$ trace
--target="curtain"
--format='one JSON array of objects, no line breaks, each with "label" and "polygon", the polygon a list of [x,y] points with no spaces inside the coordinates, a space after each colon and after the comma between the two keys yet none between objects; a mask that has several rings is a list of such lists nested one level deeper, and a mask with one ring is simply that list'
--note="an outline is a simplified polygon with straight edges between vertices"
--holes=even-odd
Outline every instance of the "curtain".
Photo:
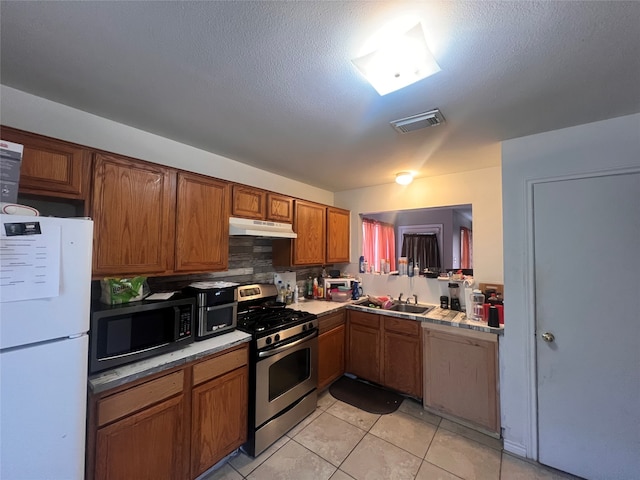
[{"label": "curtain", "polygon": [[460,248],[460,257],[461,259],[460,268],[465,269],[471,269],[473,264],[472,239],[472,231],[465,227],[461,227],[460,234],[460,239],[461,243]]},{"label": "curtain", "polygon": [[389,266],[390,270],[395,270],[396,261],[395,256],[395,237],[394,226],[392,225],[368,219],[363,219],[363,255],[371,267],[372,271],[380,271],[380,259],[385,259],[389,260]]},{"label": "curtain", "polygon": [[402,256],[417,261],[421,271],[427,268],[439,270],[441,266],[440,255],[437,238],[436,234],[404,234],[403,239],[402,252]]}]

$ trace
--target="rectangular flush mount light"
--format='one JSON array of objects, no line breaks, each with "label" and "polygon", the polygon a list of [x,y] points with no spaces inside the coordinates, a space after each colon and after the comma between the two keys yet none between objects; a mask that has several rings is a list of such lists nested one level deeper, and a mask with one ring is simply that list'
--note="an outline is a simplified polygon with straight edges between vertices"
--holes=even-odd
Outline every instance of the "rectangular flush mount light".
[{"label": "rectangular flush mount light", "polygon": [[368,54],[353,60],[352,61],[355,65],[381,96],[412,84],[438,72],[440,68],[428,48],[421,25],[420,23],[380,48]]}]

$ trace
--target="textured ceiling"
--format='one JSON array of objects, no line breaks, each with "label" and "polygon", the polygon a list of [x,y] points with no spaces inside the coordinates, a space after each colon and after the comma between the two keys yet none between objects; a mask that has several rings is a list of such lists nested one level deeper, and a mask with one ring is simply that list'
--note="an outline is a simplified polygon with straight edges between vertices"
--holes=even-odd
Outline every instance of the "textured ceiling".
[{"label": "textured ceiling", "polygon": [[[485,2],[317,1],[295,2],[244,1],[228,2],[66,2],[1,2],[0,83],[332,191],[391,182],[396,171],[413,170],[423,177],[499,164],[498,141],[633,113],[640,112],[640,2]],[[367,39],[391,20],[411,16],[422,23],[430,46],[442,71],[403,90],[380,97],[349,61],[362,54]],[[441,109],[448,123],[401,136],[388,125],[390,121],[437,107]]]}]

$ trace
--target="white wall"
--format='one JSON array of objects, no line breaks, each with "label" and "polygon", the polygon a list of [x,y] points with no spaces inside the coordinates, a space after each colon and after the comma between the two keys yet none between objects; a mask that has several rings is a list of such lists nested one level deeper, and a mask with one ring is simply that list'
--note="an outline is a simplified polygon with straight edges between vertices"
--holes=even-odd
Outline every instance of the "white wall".
[{"label": "white wall", "polygon": [[0,84],[1,112],[1,124],[99,149],[230,181],[257,187],[333,206],[333,193],[297,181],[237,162],[231,159],[162,137],[36,96]]},{"label": "white wall", "polygon": [[[397,210],[472,204],[473,219],[474,276],[478,281],[487,282],[503,283],[502,228],[502,188],[500,167],[482,169],[433,177],[416,179],[411,185],[401,186],[394,183],[334,193],[335,205],[351,210],[351,258],[350,271],[357,272],[357,263],[361,254],[362,232],[360,213],[393,211]],[[499,156],[499,145],[496,149],[496,155]]]},{"label": "white wall", "polygon": [[[640,166],[640,114],[636,114],[503,142],[502,151],[502,181],[504,224],[505,301],[508,315],[500,348],[501,407],[504,430],[505,449],[532,458],[537,458],[534,337],[535,329],[534,300],[529,221],[530,216],[529,193],[530,187],[527,182],[545,178],[601,172],[618,171]],[[480,226],[476,219],[474,205],[474,230]],[[565,275],[560,266],[557,274]],[[601,274],[610,272],[595,272]]]}]

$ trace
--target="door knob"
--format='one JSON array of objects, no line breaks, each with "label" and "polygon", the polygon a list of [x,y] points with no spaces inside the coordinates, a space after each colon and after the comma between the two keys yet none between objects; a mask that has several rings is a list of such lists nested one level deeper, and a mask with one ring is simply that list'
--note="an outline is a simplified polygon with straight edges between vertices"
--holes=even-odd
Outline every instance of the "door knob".
[{"label": "door knob", "polygon": [[554,335],[553,334],[549,332],[546,332],[541,335],[541,336],[544,341],[550,343],[554,341],[555,339]]}]

